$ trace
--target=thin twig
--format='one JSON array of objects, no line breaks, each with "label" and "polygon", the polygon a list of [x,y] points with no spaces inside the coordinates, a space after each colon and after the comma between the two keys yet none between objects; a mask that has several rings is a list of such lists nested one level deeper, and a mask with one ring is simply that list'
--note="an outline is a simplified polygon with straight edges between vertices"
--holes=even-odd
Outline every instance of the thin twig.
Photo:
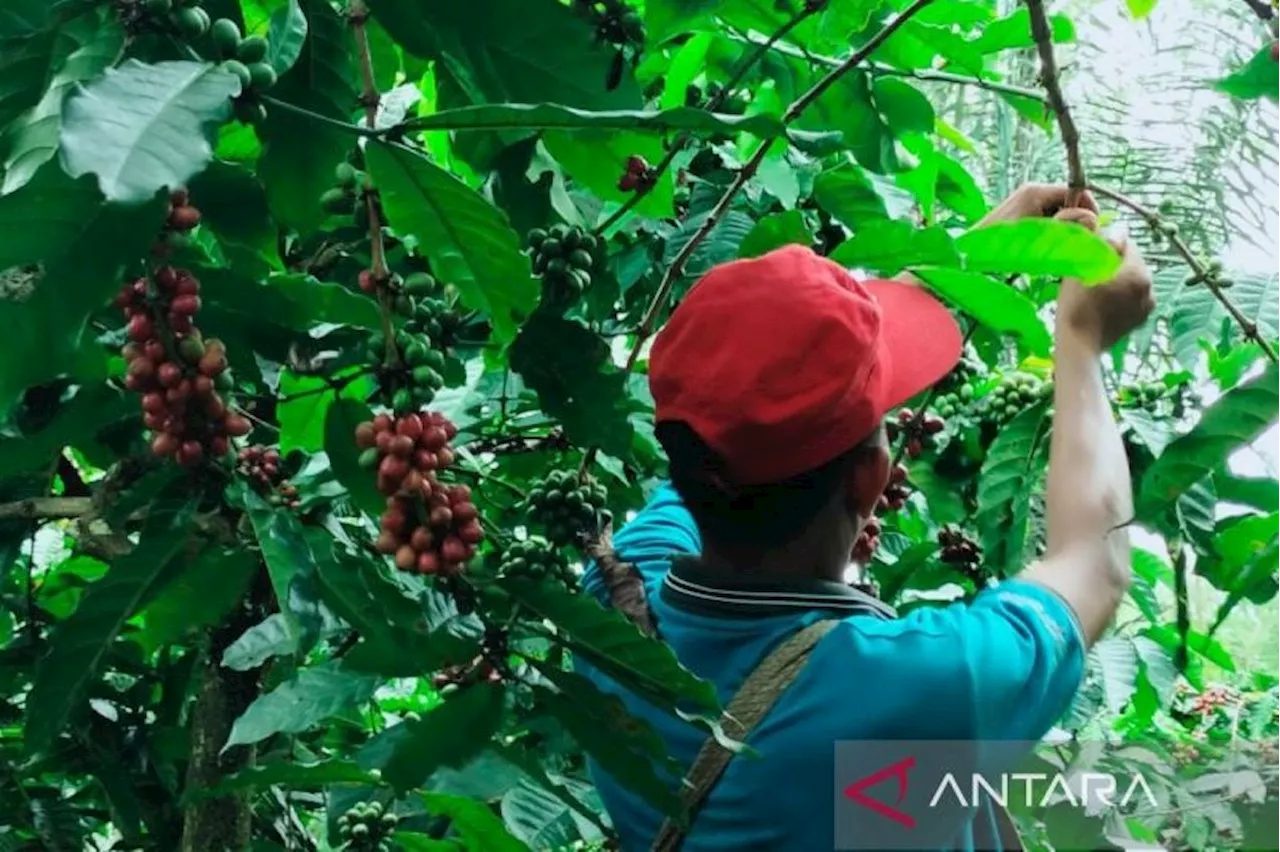
[{"label": "thin twig", "polygon": [[1045,90],[1049,106],[1056,116],[1067,158],[1068,195],[1067,206],[1074,206],[1075,196],[1086,188],[1087,180],[1079,149],[1079,132],[1072,118],[1060,86],[1059,73],[1054,53],[1052,32],[1044,6],[1043,0],[1026,0],[1030,21],[1031,33],[1036,44],[1041,62],[1040,81]]},{"label": "thin twig", "polygon": [[93,499],[89,497],[64,497],[60,496],[31,498],[0,504],[0,520],[16,519],[33,520],[46,520],[69,519],[83,516],[93,509]]},{"label": "thin twig", "polygon": [[[628,356],[624,370],[630,373],[638,359],[639,354],[651,333],[676,281],[683,275],[685,265],[696,249],[715,227],[736,196],[757,171],[776,139],[761,141],[752,155],[739,169],[734,179],[698,229],[686,243],[667,268],[637,330],[637,339]],[[933,0],[916,0],[899,15],[883,27],[850,56],[826,74],[790,104],[781,119],[783,126],[788,125],[842,77],[857,68],[896,31]],[[578,474],[585,475],[594,460],[598,448],[590,447],[585,454]]]},{"label": "thin twig", "polygon": [[[821,10],[825,3],[804,3],[799,11],[793,15],[776,31],[740,62],[723,86],[720,92],[705,105],[705,111],[713,113],[720,108],[753,67],[768,53],[772,46],[807,19]],[[694,137],[687,131],[680,134],[667,150],[663,158],[650,169],[646,179],[626,201],[595,229],[595,233],[602,234],[632,211],[634,207],[655,188],[659,180],[667,171],[676,157]]]},{"label": "thin twig", "polygon": [[1265,356],[1273,363],[1279,363],[1276,350],[1261,334],[1255,323],[1244,316],[1237,306],[1232,302],[1208,268],[1177,233],[1168,234],[1163,218],[1160,214],[1135,200],[1115,190],[1094,184],[1088,187],[1095,193],[1109,199],[1141,216],[1155,233],[1165,234],[1173,248],[1189,266],[1195,276],[1212,294],[1239,326],[1246,339],[1258,345]]},{"label": "thin twig", "polygon": [[[371,271],[375,284],[383,334],[385,339],[385,359],[388,366],[399,365],[400,354],[396,346],[389,295],[385,284],[390,277],[386,261],[380,209],[376,189],[363,187],[362,200],[366,207],[370,239]],[[356,42],[362,81],[361,102],[364,108],[366,129],[376,131],[377,115],[380,98],[373,69],[370,45],[366,26],[368,11],[363,0],[351,0],[348,9],[347,18]]]},{"label": "thin twig", "polygon": [[359,126],[323,115],[272,96],[261,94],[257,98],[270,107],[283,110],[356,136],[371,138],[386,135],[386,131]]}]

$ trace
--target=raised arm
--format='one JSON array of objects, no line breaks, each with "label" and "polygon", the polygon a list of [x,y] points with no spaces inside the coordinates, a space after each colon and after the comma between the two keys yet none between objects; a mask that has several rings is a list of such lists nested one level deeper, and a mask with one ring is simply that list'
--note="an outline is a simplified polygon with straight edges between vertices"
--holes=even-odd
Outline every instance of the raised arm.
[{"label": "raised arm", "polygon": [[[1087,643],[1096,642],[1111,621],[1130,581],[1129,537],[1123,525],[1132,519],[1133,507],[1129,467],[1102,380],[1099,356],[1146,318],[1153,308],[1150,273],[1134,245],[1126,239],[1114,243],[1125,261],[1113,281],[1088,290],[1072,279],[1064,281],[1060,292],[1055,347],[1055,417],[1051,441],[1046,503],[1047,545],[1045,557],[1021,576],[1044,586],[1059,594],[1075,613]],[[1057,216],[1096,229],[1097,218],[1089,211],[1065,210]]]}]

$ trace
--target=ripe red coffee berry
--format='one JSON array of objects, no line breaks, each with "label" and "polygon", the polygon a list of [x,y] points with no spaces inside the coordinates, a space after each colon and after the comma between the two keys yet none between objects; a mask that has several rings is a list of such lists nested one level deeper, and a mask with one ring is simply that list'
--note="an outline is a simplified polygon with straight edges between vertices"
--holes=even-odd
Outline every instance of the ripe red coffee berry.
[{"label": "ripe red coffee berry", "polygon": [[196,396],[202,397],[206,397],[214,392],[214,383],[212,379],[207,376],[199,375],[193,378],[193,391]]},{"label": "ripe red coffee berry", "polygon": [[406,457],[410,456],[413,452],[415,447],[414,439],[404,434],[400,434],[395,436],[391,443],[391,453],[397,456]]},{"label": "ripe red coffee berry", "polygon": [[440,569],[440,560],[436,553],[428,551],[418,553],[416,566],[419,573],[429,575],[438,573]]},{"label": "ripe red coffee berry", "polygon": [[396,550],[395,557],[395,563],[398,569],[406,571],[411,570],[416,567],[418,560],[418,554],[410,545],[403,545]]},{"label": "ripe red coffee berry", "polygon": [[375,542],[375,546],[378,552],[388,555],[395,553],[399,546],[397,537],[391,532],[383,531]]},{"label": "ripe red coffee berry", "polygon": [[209,348],[199,362],[198,367],[199,371],[203,374],[210,377],[216,377],[226,370],[227,366],[227,361],[223,353],[214,349]]},{"label": "ripe red coffee berry", "polygon": [[374,429],[378,432],[390,430],[394,427],[394,422],[390,416],[386,414],[380,414],[374,417],[373,423]]},{"label": "ripe red coffee berry", "polygon": [[471,502],[457,502],[452,508],[455,523],[466,524],[474,520],[479,516],[476,507]]},{"label": "ripe red coffee berry", "polygon": [[441,544],[440,552],[441,558],[446,562],[456,563],[465,561],[468,557],[468,550],[465,544],[458,537],[452,536],[447,536]]},{"label": "ripe red coffee berry", "polygon": [[127,375],[139,381],[146,381],[152,379],[155,375],[156,371],[155,364],[148,357],[139,357],[130,362],[127,369]]},{"label": "ripe red coffee berry", "polygon": [[147,413],[159,415],[167,410],[167,404],[165,398],[161,393],[155,392],[149,392],[142,397],[141,404],[142,410]]},{"label": "ripe red coffee berry", "polygon": [[419,527],[414,530],[410,539],[410,543],[414,550],[421,553],[430,549],[434,543],[434,537],[430,531],[425,527]]},{"label": "ripe red coffee berry", "polygon": [[421,437],[420,442],[424,448],[433,452],[440,451],[447,443],[449,439],[444,429],[433,425],[423,431]]},{"label": "ripe red coffee berry", "polygon": [[479,543],[483,538],[483,530],[477,522],[473,521],[463,526],[459,529],[457,534],[459,539],[466,544],[474,545]]},{"label": "ripe red coffee berry", "polygon": [[140,343],[147,341],[155,336],[155,331],[154,326],[149,317],[143,314],[136,314],[130,320],[127,327],[127,334],[130,339]]},{"label": "ripe red coffee berry", "polygon": [[[179,384],[183,378],[182,371],[180,367],[172,362],[166,362],[159,365],[156,372],[156,376],[159,383],[162,387],[169,388],[173,388]],[[136,363],[143,363],[145,359],[139,359]]]},{"label": "ripe red coffee berry", "polygon": [[199,296],[195,295],[181,295],[174,298],[171,304],[171,311],[176,314],[190,317],[197,313],[201,306],[201,301]]},{"label": "ripe red coffee berry", "polygon": [[167,264],[157,268],[154,274],[154,279],[158,288],[166,292],[173,292],[178,286],[181,276],[177,269]]},{"label": "ripe red coffee berry", "polygon": [[376,282],[373,271],[369,269],[364,269],[359,272],[358,279],[358,287],[363,292],[371,295],[376,292]]},{"label": "ripe red coffee berry", "polygon": [[398,435],[407,437],[412,441],[416,442],[423,436],[423,425],[419,415],[410,413],[400,418],[397,422],[395,427]]},{"label": "ripe red coffee berry", "polygon": [[365,422],[358,425],[355,431],[355,441],[358,448],[363,449],[367,449],[373,447],[375,443],[377,433],[372,422]]},{"label": "ripe red coffee berry", "polygon": [[168,358],[164,345],[157,339],[153,339],[145,342],[143,346],[143,354],[149,359],[157,364],[165,362]]},{"label": "ripe red coffee berry", "polygon": [[178,450],[180,443],[179,439],[171,433],[163,432],[155,436],[152,442],[151,447],[153,453],[158,456],[167,456],[172,454]]},{"label": "ripe red coffee berry", "polygon": [[419,450],[414,455],[413,463],[416,468],[421,471],[431,471],[437,468],[438,465],[436,455],[428,450]]},{"label": "ripe red coffee berry", "polygon": [[450,526],[453,521],[453,512],[449,507],[443,506],[437,506],[431,510],[429,521],[431,525],[440,528],[444,528]]},{"label": "ripe red coffee berry", "polygon": [[194,207],[185,205],[173,207],[166,222],[171,229],[179,231],[189,231],[199,224],[201,217],[200,211]]},{"label": "ripe red coffee berry", "polygon": [[251,426],[250,422],[242,416],[237,414],[229,414],[224,421],[227,434],[234,437],[241,437],[249,433]]},{"label": "ripe red coffee berry", "polygon": [[449,447],[444,447],[436,453],[437,466],[440,468],[446,468],[452,465],[455,459],[453,451]]}]

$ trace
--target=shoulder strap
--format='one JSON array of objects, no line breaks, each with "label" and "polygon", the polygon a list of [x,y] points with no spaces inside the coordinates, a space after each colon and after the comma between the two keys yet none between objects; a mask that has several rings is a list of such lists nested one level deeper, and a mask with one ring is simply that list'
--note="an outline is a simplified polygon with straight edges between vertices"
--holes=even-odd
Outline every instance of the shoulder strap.
[{"label": "shoulder strap", "polygon": [[[724,712],[722,719],[723,731],[732,739],[741,741],[770,710],[803,668],[812,649],[838,622],[834,620],[823,620],[804,628],[768,655],[748,676]],[[682,800],[685,806],[685,823],[683,827],[671,818],[664,821],[651,848],[651,852],[676,852],[684,842],[689,827],[693,822],[709,794],[724,772],[733,754],[713,737],[708,737],[683,780]]]}]

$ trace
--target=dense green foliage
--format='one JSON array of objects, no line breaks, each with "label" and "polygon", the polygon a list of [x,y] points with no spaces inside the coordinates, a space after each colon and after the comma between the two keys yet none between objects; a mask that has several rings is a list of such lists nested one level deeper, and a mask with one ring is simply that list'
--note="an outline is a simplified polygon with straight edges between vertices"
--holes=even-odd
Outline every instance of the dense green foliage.
[{"label": "dense green foliage", "polygon": [[[719,709],[712,690],[624,617],[578,592],[581,565],[596,536],[637,508],[664,472],[644,376],[645,342],[699,275],[714,264],[798,242],[874,275],[911,271],[960,314],[969,340],[964,364],[894,420],[903,465],[860,552],[883,598],[904,608],[943,605],[1017,572],[1043,547],[1042,492],[1052,419],[1052,307],[1058,276],[1105,281],[1118,261],[1104,241],[1077,226],[1039,219],[973,228],[989,208],[994,141],[969,138],[948,104],[954,91],[978,92],[1005,128],[1051,140],[1055,119],[1038,88],[1011,80],[1014,60],[1035,65],[1030,9],[981,0],[778,0],[571,0],[6,0],[0,12],[0,726],[0,850],[543,849],[609,842],[609,826],[582,768],[586,752],[661,810],[678,808],[661,742],[566,665],[581,656],[661,707],[711,731]],[[1218,631],[1277,595],[1277,481],[1237,472],[1228,462],[1277,422],[1277,277],[1237,274],[1209,229],[1176,230],[1174,205],[1138,204],[1100,186],[1156,247],[1158,315],[1107,358],[1107,378],[1131,458],[1139,524],[1159,547],[1134,549],[1135,582],[1123,624],[1091,653],[1088,678],[1062,730],[1109,737],[1126,748],[1105,758],[1147,768],[1167,809],[1147,814],[1049,803],[1016,815],[1036,848],[1111,848],[1109,838],[1161,839],[1178,849],[1275,848],[1277,673],[1238,669]],[[1252,16],[1238,21],[1244,60],[1223,67],[1201,92],[1239,110],[1277,100],[1277,66],[1270,32]],[[1066,15],[1050,15],[1047,32],[1065,52],[1083,35]],[[1218,590],[1212,618],[1192,618],[1189,582]],[[1058,744],[1044,758],[1088,767],[1095,758]],[[1153,2],[1128,2],[1129,15],[1160,14]]]}]

